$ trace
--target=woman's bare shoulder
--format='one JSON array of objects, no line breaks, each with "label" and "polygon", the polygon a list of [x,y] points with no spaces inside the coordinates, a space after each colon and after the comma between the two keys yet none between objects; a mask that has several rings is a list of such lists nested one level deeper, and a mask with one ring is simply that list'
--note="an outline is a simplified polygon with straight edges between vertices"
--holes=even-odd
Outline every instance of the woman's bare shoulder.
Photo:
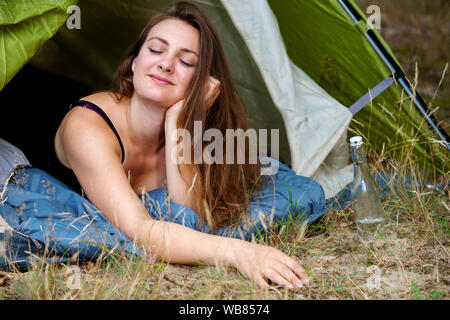
[{"label": "woman's bare shoulder", "polygon": [[[61,162],[67,166],[69,166],[71,154],[80,152],[83,148],[83,152],[92,151],[87,149],[95,149],[103,146],[113,150],[119,155],[121,154],[120,147],[114,134],[107,124],[97,113],[85,108],[72,108],[66,115],[57,131],[55,138],[55,145],[56,153]],[[107,113],[114,103],[113,98],[106,92],[100,92],[82,98],[79,100],[85,100],[93,103],[99,106]],[[91,154],[95,154],[95,152],[88,152]]]},{"label": "woman's bare shoulder", "polygon": [[118,97],[114,92],[110,91],[100,91],[91,94],[87,96],[81,98],[80,100],[83,100],[88,101],[97,105],[101,108],[104,109],[109,109],[116,106],[120,104]]},{"label": "woman's bare shoulder", "polygon": [[[71,130],[79,131],[82,129],[88,130],[97,128],[101,130],[105,130],[110,131],[105,121],[98,113],[88,109],[76,107],[74,107],[67,113],[60,126],[60,131],[66,130],[73,131]],[[108,116],[112,115],[114,116],[117,111],[117,107],[120,103],[120,102],[112,91],[100,91],[78,99],[90,102],[101,108]]]}]

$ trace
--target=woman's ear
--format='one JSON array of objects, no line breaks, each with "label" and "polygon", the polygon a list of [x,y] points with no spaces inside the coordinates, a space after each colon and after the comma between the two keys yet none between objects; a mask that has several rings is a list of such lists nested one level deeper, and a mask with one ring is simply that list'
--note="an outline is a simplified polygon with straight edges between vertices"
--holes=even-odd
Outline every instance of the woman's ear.
[{"label": "woman's ear", "polygon": [[134,74],[135,69],[136,59],[135,57],[132,62],[131,69]]}]

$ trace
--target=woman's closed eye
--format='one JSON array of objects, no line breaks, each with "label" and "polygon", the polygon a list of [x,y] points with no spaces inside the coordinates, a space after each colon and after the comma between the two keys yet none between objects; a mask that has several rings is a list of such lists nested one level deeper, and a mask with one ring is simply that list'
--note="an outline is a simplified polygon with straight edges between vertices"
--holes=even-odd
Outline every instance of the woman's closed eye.
[{"label": "woman's closed eye", "polygon": [[[194,67],[195,65],[195,63],[192,63],[180,58],[179,61],[184,65],[188,67]],[[158,54],[158,55],[163,53],[163,51],[158,50],[151,48],[149,48],[149,51],[153,54]]]},{"label": "woman's closed eye", "polygon": [[195,65],[196,64],[189,63],[185,61],[182,59],[180,59],[180,62],[186,66],[189,67],[194,67]]},{"label": "woman's closed eye", "polygon": [[149,47],[150,52],[154,54],[160,54],[163,52],[150,48]]}]

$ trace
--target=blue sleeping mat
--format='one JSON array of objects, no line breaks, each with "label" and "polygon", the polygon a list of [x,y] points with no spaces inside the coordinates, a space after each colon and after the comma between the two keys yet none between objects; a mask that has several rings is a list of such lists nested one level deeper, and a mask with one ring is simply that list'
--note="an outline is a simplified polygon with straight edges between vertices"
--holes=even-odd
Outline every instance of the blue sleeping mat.
[{"label": "blue sleeping mat", "polygon": [[[143,256],[143,252],[121,231],[113,226],[90,202],[64,184],[40,169],[34,168],[25,168],[16,171],[15,184],[8,184],[5,192],[0,200],[0,214],[15,231],[9,235],[0,233],[0,269],[7,270],[15,267],[21,269],[27,268],[30,261],[29,251],[38,255],[45,252],[45,256],[52,261],[66,262],[71,258],[80,261],[96,259],[102,254],[107,255],[118,250]],[[217,235],[248,240],[262,235],[271,227],[293,218],[312,223],[328,211],[322,187],[312,179],[298,175],[283,163],[279,162],[278,173],[268,177],[263,189],[254,196],[250,203],[248,213],[238,226],[219,229]],[[198,216],[192,209],[168,200],[167,189],[155,189],[141,196],[150,216],[155,219],[174,222],[202,232],[211,233],[210,228],[201,225]],[[0,186],[0,192],[4,187]]]}]

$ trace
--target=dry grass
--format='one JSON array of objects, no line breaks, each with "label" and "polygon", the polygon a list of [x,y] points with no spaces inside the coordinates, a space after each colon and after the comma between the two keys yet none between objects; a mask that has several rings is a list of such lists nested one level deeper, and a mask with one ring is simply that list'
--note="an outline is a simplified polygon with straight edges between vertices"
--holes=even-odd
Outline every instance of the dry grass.
[{"label": "dry grass", "polygon": [[[79,264],[79,288],[73,288],[74,270],[72,265],[56,265],[36,262],[28,272],[0,272],[0,299],[211,299],[230,300],[255,299],[450,299],[450,236],[449,196],[447,187],[444,194],[421,187],[421,182],[411,184],[399,183],[383,203],[386,213],[386,219],[381,238],[371,245],[361,242],[357,235],[352,208],[341,210],[331,210],[319,221],[310,226],[289,222],[276,231],[272,231],[256,241],[276,247],[297,258],[307,271],[312,281],[310,287],[296,291],[278,288],[268,291],[261,290],[251,281],[243,277],[235,269],[201,265],[195,266],[185,266],[160,263],[151,265],[142,259],[119,254],[105,260]],[[406,175],[420,177],[419,171],[414,176],[412,167],[397,164],[397,170]],[[382,163],[371,160],[372,165]]]}]

